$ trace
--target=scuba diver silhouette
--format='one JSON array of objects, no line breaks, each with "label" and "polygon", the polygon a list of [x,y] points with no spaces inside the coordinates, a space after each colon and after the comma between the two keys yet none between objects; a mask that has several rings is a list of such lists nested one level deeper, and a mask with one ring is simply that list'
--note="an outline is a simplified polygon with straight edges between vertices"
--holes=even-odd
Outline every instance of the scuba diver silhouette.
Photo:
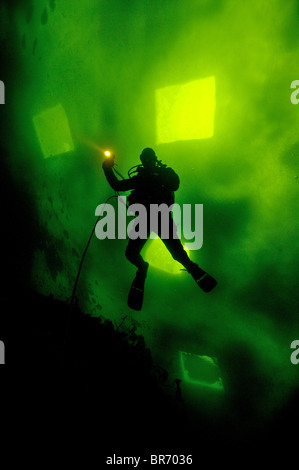
[{"label": "scuba diver silhouette", "polygon": [[[149,217],[151,204],[166,204],[168,207],[174,204],[174,192],[178,190],[180,183],[179,177],[173,169],[162,163],[158,159],[153,149],[149,148],[145,148],[140,155],[141,165],[137,165],[130,170],[128,179],[119,180],[114,173],[113,169],[114,163],[114,156],[105,159],[102,165],[106,178],[113,190],[117,192],[132,190],[128,200],[130,204],[138,203],[143,205],[146,209],[147,215]],[[181,242],[177,235],[177,228],[172,217],[171,211],[168,211],[168,216],[169,238],[164,238],[161,236],[162,214],[159,212],[158,224],[156,233],[162,240],[174,259],[181,263],[187,271],[194,279],[200,288],[205,292],[209,292],[217,285],[217,281],[190,259]],[[129,241],[125,253],[126,257],[131,263],[137,267],[137,272],[130,290],[128,300],[128,306],[136,310],[141,310],[142,306],[145,280],[149,264],[142,257],[140,253],[151,233],[149,222],[147,226],[146,238],[131,238],[129,233]],[[131,176],[133,172],[135,175]]]}]

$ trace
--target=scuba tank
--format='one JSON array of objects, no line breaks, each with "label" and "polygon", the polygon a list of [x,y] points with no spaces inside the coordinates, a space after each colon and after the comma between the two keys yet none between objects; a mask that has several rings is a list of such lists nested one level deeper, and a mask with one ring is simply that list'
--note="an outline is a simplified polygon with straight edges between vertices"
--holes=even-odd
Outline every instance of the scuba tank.
[{"label": "scuba tank", "polygon": [[130,205],[136,203],[142,204],[146,206],[150,204],[163,204],[172,205],[174,202],[174,190],[167,189],[167,184],[173,175],[177,176],[174,171],[165,164],[158,160],[156,165],[151,172],[142,165],[138,165],[129,170],[128,174],[130,178],[134,175],[137,187],[131,193],[128,197],[128,201]]}]

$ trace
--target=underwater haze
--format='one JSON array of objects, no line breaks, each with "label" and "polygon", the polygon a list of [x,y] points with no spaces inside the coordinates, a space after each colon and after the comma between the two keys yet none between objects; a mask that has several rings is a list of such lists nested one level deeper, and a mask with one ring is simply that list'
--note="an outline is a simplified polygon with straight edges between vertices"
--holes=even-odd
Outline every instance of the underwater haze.
[{"label": "underwater haze", "polygon": [[[242,379],[254,394],[253,409],[267,414],[284,403],[297,384],[297,369],[290,361],[290,343],[299,337],[298,314],[298,207],[299,107],[291,103],[291,82],[299,78],[298,1],[254,0],[247,2],[232,0],[110,0],[76,0],[46,1],[35,0],[1,5],[1,36],[13,75],[1,77],[6,83],[7,122],[13,122],[13,130],[3,134],[2,145],[6,148],[9,171],[17,188],[27,194],[29,205],[23,208],[34,218],[22,247],[22,226],[15,240],[28,270],[26,281],[37,292],[69,302],[82,255],[96,219],[95,208],[113,194],[102,171],[103,151],[107,149],[116,155],[117,169],[124,177],[133,165],[137,165],[142,148],[152,147],[161,161],[177,171],[181,185],[175,196],[178,204],[203,204],[203,247],[189,252],[190,258],[217,279],[219,285],[209,294],[202,292],[189,274],[171,259],[163,247],[156,258],[154,245],[158,240],[148,241],[142,253],[150,263],[141,313],[127,308],[127,296],[136,268],[125,259],[126,240],[92,239],[85,258],[76,293],[80,307],[87,313],[112,320],[117,327],[122,321],[142,335],[156,362],[168,370],[172,379],[184,377],[180,353],[217,358],[225,388],[236,387]],[[193,384],[189,395],[195,403],[201,387]],[[188,394],[188,383],[183,380],[181,389]]]}]

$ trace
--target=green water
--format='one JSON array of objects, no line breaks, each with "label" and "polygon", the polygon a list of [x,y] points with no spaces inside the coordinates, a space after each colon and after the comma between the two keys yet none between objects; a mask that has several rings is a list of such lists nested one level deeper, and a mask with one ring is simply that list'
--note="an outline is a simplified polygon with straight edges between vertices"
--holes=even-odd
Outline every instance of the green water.
[{"label": "green water", "polygon": [[[149,270],[142,313],[130,311],[126,305],[127,294],[135,269],[124,259],[126,240],[92,240],[83,267],[77,293],[80,305],[86,312],[112,319],[117,325],[126,314],[128,326],[135,324],[158,362],[167,368],[173,376],[182,378],[178,351],[219,358],[221,368],[221,354],[238,354],[235,344],[242,344],[251,355],[255,372],[269,381],[268,395],[259,399],[258,407],[269,409],[284,400],[295,386],[297,370],[290,362],[290,342],[298,337],[296,275],[298,271],[298,141],[299,107],[290,104],[291,82],[299,77],[298,2],[280,0],[224,1],[132,0],[128,1],[64,0],[49,3],[35,0],[31,10],[27,3],[13,11],[12,21],[18,32],[13,44],[14,59],[19,68],[10,95],[17,142],[6,142],[11,153],[10,168],[18,184],[25,186],[34,197],[38,223],[43,229],[39,246],[35,249],[31,273],[31,286],[41,293],[69,301],[80,259],[95,221],[95,208],[112,194],[101,168],[102,154],[98,149],[109,149],[115,153],[119,171],[125,175],[130,167],[138,163],[143,147],[153,147],[159,159],[175,169],[182,181],[176,196],[176,203],[204,204],[203,248],[189,253],[192,258],[220,282],[214,292],[205,295],[186,272],[163,270],[163,256]],[[1,22],[4,36],[10,25],[3,5]],[[54,114],[40,124],[43,114],[52,109]],[[199,89],[207,79],[211,89]]]}]

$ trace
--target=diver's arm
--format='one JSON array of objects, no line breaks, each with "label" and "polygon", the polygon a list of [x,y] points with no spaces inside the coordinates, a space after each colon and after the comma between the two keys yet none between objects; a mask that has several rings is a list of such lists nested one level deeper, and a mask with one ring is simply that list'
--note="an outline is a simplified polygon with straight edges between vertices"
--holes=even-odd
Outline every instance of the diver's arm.
[{"label": "diver's arm", "polygon": [[102,166],[107,180],[109,184],[114,191],[125,191],[130,190],[135,188],[133,178],[131,179],[118,180],[118,179],[115,175],[112,168],[114,163],[109,160],[111,159],[105,159]]},{"label": "diver's arm", "polygon": [[180,183],[179,177],[175,172],[173,169],[168,167],[169,168],[165,168],[161,169],[161,173],[162,184],[167,190],[174,191],[178,190]]}]

